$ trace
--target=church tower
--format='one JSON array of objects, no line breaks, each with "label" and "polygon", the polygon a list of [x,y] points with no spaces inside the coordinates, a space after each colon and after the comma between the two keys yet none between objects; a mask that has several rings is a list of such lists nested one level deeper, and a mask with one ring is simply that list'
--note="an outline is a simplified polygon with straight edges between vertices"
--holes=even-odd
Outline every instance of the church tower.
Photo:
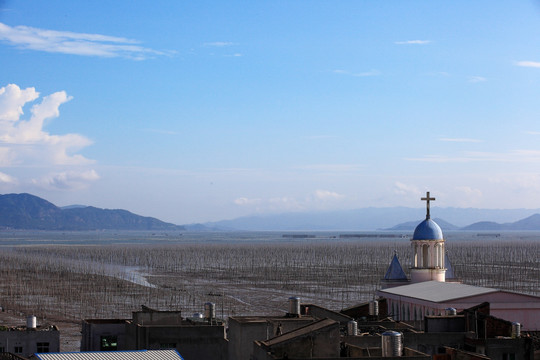
[{"label": "church tower", "polygon": [[435,198],[430,197],[430,193],[427,191],[426,196],[420,199],[426,202],[427,212],[425,220],[416,227],[411,243],[413,253],[410,271],[411,283],[415,283],[432,280],[441,282],[445,282],[445,275],[446,271],[445,264],[445,242],[441,228],[430,217],[430,201],[435,200]]}]

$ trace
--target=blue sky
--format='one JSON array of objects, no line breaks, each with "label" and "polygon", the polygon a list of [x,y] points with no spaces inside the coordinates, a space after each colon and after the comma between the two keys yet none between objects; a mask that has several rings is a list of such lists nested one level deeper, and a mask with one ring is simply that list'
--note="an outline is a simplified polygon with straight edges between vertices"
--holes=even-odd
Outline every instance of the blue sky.
[{"label": "blue sky", "polygon": [[495,208],[540,208],[540,1],[227,1],[91,1],[0,1],[0,193],[31,192],[60,206],[74,204],[123,209],[179,224],[218,220],[253,214],[395,206],[423,207],[419,199],[428,190],[438,199],[432,206]]}]

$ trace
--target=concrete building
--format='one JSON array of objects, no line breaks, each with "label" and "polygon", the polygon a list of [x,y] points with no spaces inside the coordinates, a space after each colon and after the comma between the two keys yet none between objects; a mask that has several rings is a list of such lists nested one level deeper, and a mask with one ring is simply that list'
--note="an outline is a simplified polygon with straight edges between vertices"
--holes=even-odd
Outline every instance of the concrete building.
[{"label": "concrete building", "polygon": [[225,337],[225,327],[223,322],[215,318],[215,314],[209,317],[182,318],[180,311],[159,311],[143,307],[142,311],[133,312],[132,319],[123,320],[119,319],[89,319],[83,321],[82,330],[81,351],[104,351],[156,349],[176,349],[182,355],[185,360],[197,359],[220,360],[227,360],[228,342]]},{"label": "concrete building", "polygon": [[540,330],[540,297],[489,288],[480,287],[457,283],[444,283],[436,281],[429,281],[379,290],[378,295],[386,298],[388,310],[395,320],[406,321],[422,321],[427,315],[440,315],[445,313],[445,309],[455,308],[458,312],[484,302],[490,302],[492,315],[509,321],[519,322],[524,330]]},{"label": "concrete building", "polygon": [[254,344],[253,360],[259,360],[291,358],[311,358],[315,357],[326,358],[334,358],[340,356],[340,327],[338,322],[330,319],[324,319],[267,340],[262,341],[256,340]]},{"label": "concrete building", "polygon": [[252,360],[299,359],[309,359],[316,358],[328,360],[349,359],[386,359],[390,358],[408,360],[431,360],[429,355],[406,347],[403,349],[401,341],[398,349],[390,349],[395,353],[389,354],[384,347],[384,338],[378,335],[370,336],[344,335],[342,325],[337,321],[326,318],[265,341],[255,341]]},{"label": "concrete building", "polygon": [[381,283],[381,290],[377,291],[378,296],[385,298],[387,303],[387,311],[395,320],[404,321],[422,321],[426,316],[444,314],[445,309],[454,308],[460,311],[483,302],[490,302],[492,315],[510,321],[519,322],[524,330],[540,330],[540,297],[495,289],[463,284],[458,282],[447,282],[446,278],[454,278],[453,271],[445,255],[445,241],[442,230],[430,217],[430,201],[435,200],[428,191],[425,197],[421,198],[427,202],[426,219],[417,226],[411,239],[412,261],[410,269],[410,279],[406,277],[399,261],[395,255]]},{"label": "concrete building", "polygon": [[230,317],[228,323],[228,358],[238,360],[249,360],[253,355],[253,345],[256,340],[264,341],[313,323],[317,320],[310,316],[293,317],[284,315],[282,316],[254,316]]},{"label": "concrete building", "polygon": [[23,357],[28,357],[37,352],[56,352],[60,351],[60,334],[57,326],[45,324],[37,326],[37,321],[35,316],[29,316],[25,326],[0,326],[0,353],[11,353]]}]

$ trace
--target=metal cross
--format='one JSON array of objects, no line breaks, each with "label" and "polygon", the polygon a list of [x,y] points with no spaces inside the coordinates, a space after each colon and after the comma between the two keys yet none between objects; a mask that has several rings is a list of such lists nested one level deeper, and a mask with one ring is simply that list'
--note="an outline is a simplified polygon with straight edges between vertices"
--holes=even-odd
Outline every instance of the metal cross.
[{"label": "metal cross", "polygon": [[422,201],[426,201],[427,210],[426,219],[430,219],[430,200],[437,200],[433,197],[430,197],[430,191],[426,192],[426,197],[422,197],[421,199]]}]

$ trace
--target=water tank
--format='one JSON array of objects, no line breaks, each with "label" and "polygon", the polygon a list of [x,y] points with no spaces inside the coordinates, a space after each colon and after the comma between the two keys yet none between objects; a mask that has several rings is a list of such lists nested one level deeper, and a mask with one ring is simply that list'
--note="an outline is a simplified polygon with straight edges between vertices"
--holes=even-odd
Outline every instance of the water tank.
[{"label": "water tank", "polygon": [[521,324],[517,322],[512,322],[512,326],[511,337],[514,338],[519,338],[520,336]]},{"label": "water tank", "polygon": [[204,318],[207,319],[215,319],[215,304],[216,303],[208,302],[204,304]]},{"label": "water tank", "polygon": [[357,336],[358,334],[358,325],[356,321],[352,320],[347,323],[347,334],[350,336]]},{"label": "water tank", "polygon": [[37,326],[37,320],[36,316],[32,315],[27,317],[27,329],[35,329]]},{"label": "water tank", "polygon": [[369,302],[369,315],[372,316],[378,316],[379,314],[379,305],[377,300],[373,300]]},{"label": "water tank", "polygon": [[290,297],[289,300],[289,309],[288,313],[291,315],[300,316],[300,298],[298,297]]},{"label": "water tank", "polygon": [[402,339],[403,335],[399,332],[393,331],[387,331],[382,334],[382,357],[397,357],[402,355],[403,346],[402,343],[403,343]]},{"label": "water tank", "polygon": [[446,308],[445,311],[445,315],[448,316],[453,316],[457,315],[457,310],[454,308],[453,308],[449,307],[451,308]]}]

